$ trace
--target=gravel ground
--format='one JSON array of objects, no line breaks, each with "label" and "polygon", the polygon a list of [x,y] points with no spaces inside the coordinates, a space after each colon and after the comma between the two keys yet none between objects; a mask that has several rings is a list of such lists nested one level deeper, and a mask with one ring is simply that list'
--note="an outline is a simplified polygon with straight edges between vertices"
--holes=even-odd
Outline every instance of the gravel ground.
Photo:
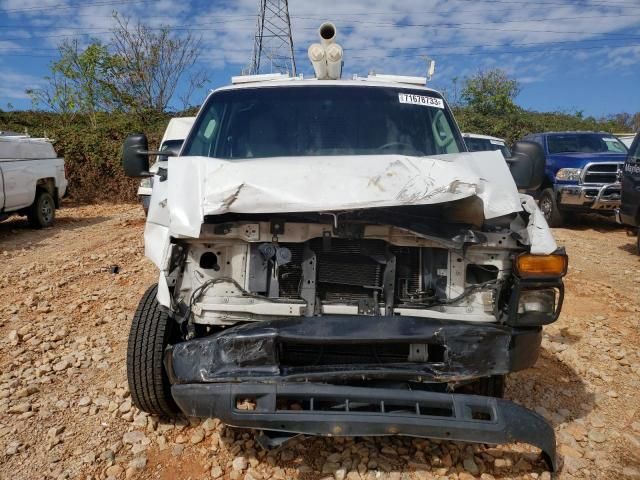
[{"label": "gravel ground", "polygon": [[[525,445],[489,446],[399,438],[369,439],[296,439],[277,451],[264,452],[256,445],[254,433],[222,427],[216,420],[185,419],[174,423],[139,412],[130,403],[124,363],[130,319],[140,297],[156,276],[153,266],[143,256],[142,232],[145,220],[138,205],[67,206],[59,211],[56,227],[42,231],[30,231],[22,219],[0,222],[0,479],[74,478],[91,479],[119,478],[332,479],[551,479],[535,450]],[[545,329],[542,355],[535,368],[508,377],[507,397],[544,415],[555,426],[562,467],[557,478],[640,478],[640,399],[639,390],[640,257],[633,254],[633,241],[607,220],[590,218],[569,229],[556,229],[555,234],[570,256],[570,272],[566,280],[567,296],[561,320]],[[113,265],[119,266],[118,274],[110,272]]]}]

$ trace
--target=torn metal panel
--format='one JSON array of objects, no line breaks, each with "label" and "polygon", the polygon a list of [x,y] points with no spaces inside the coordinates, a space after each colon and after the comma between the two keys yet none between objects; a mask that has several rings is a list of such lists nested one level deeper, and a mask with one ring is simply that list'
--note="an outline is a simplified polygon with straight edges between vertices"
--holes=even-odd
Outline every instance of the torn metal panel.
[{"label": "torn metal panel", "polygon": [[204,216],[230,213],[266,213],[339,211],[392,206],[437,204],[455,201],[476,195],[483,201],[484,217],[488,219],[521,211],[520,199],[509,170],[500,153],[495,151],[452,154],[427,157],[392,155],[318,156],[238,160],[225,160],[201,157],[169,158],[169,178],[168,199],[171,211],[170,228],[172,234],[198,238]]},{"label": "torn metal panel", "polygon": [[521,198],[524,211],[529,214],[529,220],[527,225],[525,226],[520,218],[517,219],[518,225],[512,224],[512,229],[516,232],[524,239],[524,243],[530,245],[530,253],[547,255],[552,253],[558,249],[557,245],[549,227],[541,211],[535,201],[531,196],[522,194]]}]

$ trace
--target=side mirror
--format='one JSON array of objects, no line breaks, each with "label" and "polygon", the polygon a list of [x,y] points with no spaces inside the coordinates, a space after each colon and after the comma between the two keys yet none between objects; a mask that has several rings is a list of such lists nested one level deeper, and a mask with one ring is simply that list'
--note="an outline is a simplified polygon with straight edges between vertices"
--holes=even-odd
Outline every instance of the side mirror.
[{"label": "side mirror", "polygon": [[162,153],[158,155],[157,160],[160,161],[167,161],[169,157],[175,157],[179,155],[179,150],[171,149],[165,149],[160,152]]},{"label": "side mirror", "polygon": [[511,151],[511,157],[506,159],[515,182],[518,189],[529,190],[536,190],[541,186],[544,180],[545,172],[545,159],[544,152],[541,146],[535,142],[525,141],[519,141],[513,147]]},{"label": "side mirror", "polygon": [[147,137],[143,134],[133,134],[126,137],[123,147],[123,167],[126,175],[130,177],[143,177],[152,176],[149,172],[149,161],[148,142]]}]

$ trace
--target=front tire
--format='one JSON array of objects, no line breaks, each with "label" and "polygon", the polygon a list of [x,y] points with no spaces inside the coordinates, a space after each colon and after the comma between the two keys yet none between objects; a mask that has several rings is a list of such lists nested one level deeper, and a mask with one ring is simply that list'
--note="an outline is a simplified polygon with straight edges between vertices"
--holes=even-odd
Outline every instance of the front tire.
[{"label": "front tire", "polygon": [[53,224],[55,216],[55,202],[51,194],[44,190],[37,190],[35,198],[27,213],[27,217],[30,225],[34,228],[40,229],[49,227]]},{"label": "front tire", "polygon": [[156,300],[157,290],[157,285],[153,285],[144,294],[137,308],[132,323],[128,342],[127,357],[127,378],[133,404],[141,410],[149,413],[173,417],[177,416],[179,410],[171,395],[171,386],[163,362],[164,350],[170,341],[173,329],[172,321],[166,313],[160,307]]},{"label": "front tire", "polygon": [[547,222],[550,227],[560,227],[564,222],[564,216],[558,207],[554,190],[552,188],[548,188],[543,190],[539,198],[539,206]]}]

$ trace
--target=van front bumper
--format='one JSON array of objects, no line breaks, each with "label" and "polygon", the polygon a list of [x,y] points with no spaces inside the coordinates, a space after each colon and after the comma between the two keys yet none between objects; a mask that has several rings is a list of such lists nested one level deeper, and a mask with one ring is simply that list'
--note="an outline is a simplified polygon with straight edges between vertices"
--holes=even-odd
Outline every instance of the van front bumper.
[{"label": "van front bumper", "polygon": [[280,318],[275,320],[247,323],[226,329],[216,334],[179,343],[168,347],[165,353],[165,364],[172,384],[262,380],[269,381],[336,381],[371,379],[390,379],[406,381],[459,383],[524,369],[534,365],[538,357],[541,341],[541,327],[513,327],[491,323],[467,322],[403,316],[324,315],[313,317]]},{"label": "van front bumper", "polygon": [[541,416],[512,402],[496,398],[472,395],[403,390],[394,388],[369,388],[310,383],[262,383],[258,382],[173,385],[172,392],[175,401],[186,415],[217,418],[227,425],[277,432],[325,436],[379,436],[398,435],[490,444],[503,444],[517,442],[528,443],[541,449],[543,458],[551,470],[556,471],[556,447],[554,430]]}]

